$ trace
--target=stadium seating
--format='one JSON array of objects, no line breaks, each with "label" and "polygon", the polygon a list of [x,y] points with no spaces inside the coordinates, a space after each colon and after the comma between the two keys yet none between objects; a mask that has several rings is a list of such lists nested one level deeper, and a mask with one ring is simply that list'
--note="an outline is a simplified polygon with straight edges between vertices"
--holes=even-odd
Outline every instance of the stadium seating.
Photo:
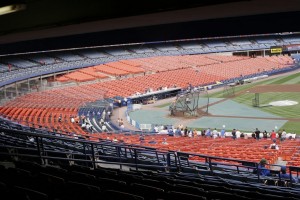
[{"label": "stadium seating", "polygon": [[[299,199],[299,185],[279,178],[277,174],[271,177],[261,177],[252,173],[261,158],[265,158],[273,165],[279,157],[287,161],[288,172],[298,176],[300,166],[299,141],[290,140],[280,143],[281,147],[279,151],[263,148],[271,141],[263,139],[256,143],[252,139],[235,141],[230,138],[212,140],[207,138],[181,138],[167,137],[168,144],[163,143],[166,136],[146,134],[141,142],[139,134],[118,131],[107,123],[109,133],[101,133],[98,113],[102,113],[104,107],[86,106],[106,97],[113,98],[117,96],[128,97],[138,92],[142,93],[148,88],[158,89],[164,87],[173,87],[184,88],[191,84],[195,86],[203,86],[222,81],[231,81],[243,77],[272,73],[289,68],[294,64],[289,56],[280,56],[249,58],[240,56],[202,55],[176,55],[228,51],[229,47],[236,50],[262,48],[268,48],[281,42],[279,39],[257,39],[251,41],[247,39],[231,42],[232,46],[227,45],[230,41],[211,42],[207,41],[186,42],[176,45],[154,45],[126,48],[91,49],[31,55],[27,57],[16,57],[12,59],[4,59],[0,68],[4,73],[0,77],[1,84],[5,85],[40,75],[80,68],[79,70],[57,78],[58,81],[67,82],[71,81],[84,82],[98,80],[87,84],[79,84],[75,86],[33,93],[15,98],[0,107],[0,114],[8,119],[0,121],[0,191],[9,198],[26,199],[81,199],[85,198],[98,199],[226,199],[230,198],[245,199]],[[71,123],[70,117],[87,116],[87,120],[93,125],[98,133],[90,132],[81,128],[79,123]],[[119,169],[107,169],[102,166],[117,167]],[[7,63],[12,65],[11,72],[8,71]],[[157,143],[148,143],[154,139]],[[81,67],[93,66],[87,69]],[[116,143],[114,139],[121,143]]]},{"label": "stadium seating", "polygon": [[18,68],[27,68],[34,67],[40,65],[37,63],[31,62],[31,61],[16,57],[13,57],[9,58],[3,59],[3,63],[4,62],[8,64],[10,64]]},{"label": "stadium seating", "polygon": [[[51,136],[51,132],[42,132],[36,129],[29,133],[21,130],[26,127],[4,128],[7,123],[1,120],[0,149],[0,171],[1,177],[0,188],[4,197],[23,199],[80,199],[84,198],[117,199],[121,198],[132,199],[224,199],[232,198],[245,199],[299,199],[299,190],[296,183],[291,187],[271,186],[272,179],[278,184],[278,177],[260,178],[247,171],[247,166],[239,165],[239,171],[233,168],[224,168],[226,164],[218,168],[218,160],[212,161],[213,157],[204,157],[202,166],[200,163],[186,168],[182,163],[185,154],[178,152],[177,159],[173,157],[166,158],[167,152],[144,148],[121,145],[103,140],[97,143],[57,136]],[[89,164],[94,154],[96,151],[97,165]],[[100,165],[107,165],[108,160],[111,166],[123,165],[121,168],[107,168]],[[7,151],[14,144],[15,151]],[[39,154],[37,150],[42,143],[43,145]],[[233,164],[229,158],[227,164]],[[124,133],[123,137],[131,136]],[[172,161],[167,164],[165,159]],[[37,139],[29,140],[32,136]],[[169,169],[169,172],[162,169]],[[189,169],[189,172],[184,172]]]}]

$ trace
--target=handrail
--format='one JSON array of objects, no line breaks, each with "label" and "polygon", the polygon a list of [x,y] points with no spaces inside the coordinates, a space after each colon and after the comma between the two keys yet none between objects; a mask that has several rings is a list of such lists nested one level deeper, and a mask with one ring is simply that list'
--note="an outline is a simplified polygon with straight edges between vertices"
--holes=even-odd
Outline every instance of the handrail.
[{"label": "handrail", "polygon": [[[87,164],[90,163],[94,169],[99,164],[112,164],[119,165],[121,169],[123,165],[135,167],[137,171],[141,168],[149,167],[157,169],[162,169],[167,171],[172,169],[178,172],[182,171],[183,168],[187,167],[192,169],[192,167],[202,163],[192,162],[189,159],[190,156],[196,156],[205,158],[206,162],[201,164],[208,165],[211,173],[213,174],[215,169],[214,169],[216,165],[221,165],[224,169],[228,169],[223,166],[231,167],[230,171],[235,171],[234,167],[239,175],[240,171],[240,168],[254,169],[259,170],[258,163],[235,159],[204,155],[205,154],[199,154],[171,151],[162,151],[155,149],[149,149],[145,147],[136,145],[119,144],[111,142],[101,141],[97,142],[80,139],[74,139],[38,133],[32,133],[20,130],[9,129],[0,127],[0,131],[7,135],[26,136],[32,136],[36,138],[35,143],[37,147],[22,147],[10,145],[1,145],[1,148],[12,148],[18,150],[31,150],[30,152],[20,153],[16,152],[12,153],[5,153],[1,152],[0,155],[20,156],[29,157],[34,157],[39,158],[44,161],[49,159],[66,161],[83,162]],[[67,143],[72,143],[81,144],[84,149],[78,149],[78,153],[76,152],[64,151],[64,149],[60,149],[60,151],[53,151],[45,148],[45,139],[52,139],[54,147],[55,145],[54,141],[59,141]],[[59,155],[63,155],[67,154],[72,156],[71,158],[65,158],[53,155],[49,156],[48,153],[54,153]],[[297,177],[300,171],[300,167],[295,167],[289,166],[290,171],[297,171]],[[188,162],[188,166],[185,166],[181,161],[182,156],[184,156]],[[233,164],[221,162],[215,162],[218,160],[236,162],[242,164]],[[110,154],[101,153],[101,150],[110,151]],[[258,173],[257,175],[258,181],[262,178]],[[140,159],[142,157],[149,159],[144,161]],[[73,156],[84,156],[79,158],[74,158]],[[292,175],[290,178],[292,184]],[[269,165],[272,166],[280,166],[278,165]],[[32,154],[32,152],[36,152],[36,154]],[[253,166],[249,166],[249,164],[253,164]]]}]

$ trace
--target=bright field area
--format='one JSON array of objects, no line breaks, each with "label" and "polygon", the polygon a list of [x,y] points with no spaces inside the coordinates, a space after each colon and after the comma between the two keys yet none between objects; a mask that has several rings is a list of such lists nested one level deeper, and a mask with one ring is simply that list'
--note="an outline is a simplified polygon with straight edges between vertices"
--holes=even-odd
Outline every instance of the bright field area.
[{"label": "bright field area", "polygon": [[[260,93],[259,100],[260,98],[260,105],[267,105],[271,102],[276,101],[282,101],[286,100],[295,101],[299,103],[291,106],[268,106],[257,108],[255,108],[278,116],[284,118],[292,118],[281,127],[289,132],[294,132],[300,135],[300,93],[292,92],[284,92],[280,93],[272,92],[266,93]],[[236,86],[235,91],[236,97],[231,99],[237,102],[241,103],[253,108],[252,104],[252,100],[254,97],[254,93],[249,93],[237,94],[242,91],[246,91],[250,88],[259,85],[277,84],[275,85],[299,84],[300,88],[300,73],[296,73],[294,74],[275,78],[249,84],[246,84],[242,86]],[[222,97],[223,93],[222,91],[211,95],[211,97]]]}]

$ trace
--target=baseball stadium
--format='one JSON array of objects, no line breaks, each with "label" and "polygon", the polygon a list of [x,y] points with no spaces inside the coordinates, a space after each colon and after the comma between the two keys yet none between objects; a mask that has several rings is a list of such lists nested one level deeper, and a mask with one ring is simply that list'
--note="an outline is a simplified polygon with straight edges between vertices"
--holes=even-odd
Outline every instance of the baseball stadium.
[{"label": "baseball stadium", "polygon": [[[1,199],[43,199],[47,200],[92,199],[133,199],[137,200],[192,199],[214,200],[234,198],[239,199],[300,199],[300,33],[290,24],[282,25],[299,14],[297,3],[292,3],[284,11],[281,3],[274,5],[274,10],[260,10],[256,0],[248,2],[236,0],[221,4],[217,1],[186,4],[180,10],[176,3],[172,6],[153,4],[139,7],[139,12],[130,9],[127,4],[118,6],[91,1],[91,8],[80,9],[87,4],[74,2],[74,10],[68,14],[59,14],[67,1],[56,3],[62,7],[55,7],[49,0],[39,1],[27,0],[6,7],[7,1],[0,3],[0,46],[0,183]],[[248,8],[247,15],[232,10],[237,16],[220,11],[238,5],[242,10]],[[241,26],[241,30],[217,32],[214,28],[225,24],[229,27]],[[261,29],[254,33],[242,24],[241,19],[250,24],[255,21]],[[273,30],[271,25],[266,23],[269,18],[276,19],[282,27]],[[211,28],[211,32],[198,32],[194,25]],[[48,9],[57,9],[58,19],[50,17]],[[183,21],[166,21],[180,14]],[[11,8],[14,14],[1,13]],[[8,25],[20,20],[25,24]],[[101,7],[101,15],[94,9]],[[206,13],[203,18],[198,11]],[[225,15],[220,18],[217,11]],[[178,31],[185,28],[188,33]],[[268,33],[263,27],[271,28]],[[210,9],[214,15],[205,12]],[[33,20],[39,14],[42,18]]]}]

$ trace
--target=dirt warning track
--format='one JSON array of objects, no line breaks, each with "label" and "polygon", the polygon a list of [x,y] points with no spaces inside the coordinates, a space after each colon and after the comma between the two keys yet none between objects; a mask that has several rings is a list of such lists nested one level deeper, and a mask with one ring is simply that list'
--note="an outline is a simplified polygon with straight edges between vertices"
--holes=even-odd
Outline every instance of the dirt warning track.
[{"label": "dirt warning track", "polygon": [[300,85],[298,84],[291,84],[289,85],[262,85],[254,87],[248,90],[247,92],[254,93],[259,93],[276,92],[300,92]]}]

